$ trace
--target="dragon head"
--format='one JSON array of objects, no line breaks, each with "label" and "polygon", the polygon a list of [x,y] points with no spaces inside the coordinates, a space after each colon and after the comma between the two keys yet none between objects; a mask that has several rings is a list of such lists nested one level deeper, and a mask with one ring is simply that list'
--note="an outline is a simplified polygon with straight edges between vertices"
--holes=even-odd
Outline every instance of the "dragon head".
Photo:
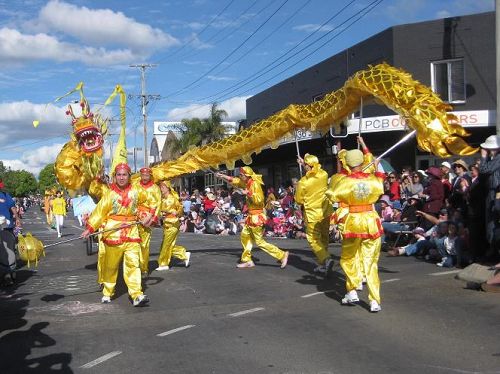
[{"label": "dragon head", "polygon": [[80,105],[82,109],[82,114],[80,117],[76,117],[73,112],[71,105],[69,105],[66,114],[71,115],[72,119],[73,130],[72,137],[76,142],[81,150],[87,154],[99,152],[102,148],[104,141],[103,137],[107,131],[107,121],[103,119],[100,115],[94,115],[90,110],[89,104],[85,98],[80,101]]}]

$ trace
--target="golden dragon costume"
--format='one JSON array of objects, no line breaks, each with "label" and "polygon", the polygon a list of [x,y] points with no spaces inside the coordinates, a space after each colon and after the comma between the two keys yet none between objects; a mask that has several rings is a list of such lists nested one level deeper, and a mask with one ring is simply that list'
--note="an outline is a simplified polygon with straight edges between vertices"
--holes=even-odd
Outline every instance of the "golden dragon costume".
[{"label": "golden dragon costume", "polygon": [[358,72],[347,81],[342,88],[327,95],[323,100],[303,105],[290,105],[279,112],[254,124],[250,127],[222,140],[189,150],[178,159],[162,163],[152,167],[154,179],[158,181],[173,178],[180,175],[211,167],[215,168],[224,163],[228,169],[233,169],[236,161],[240,159],[247,165],[252,162],[251,154],[260,152],[263,147],[270,145],[273,149],[277,147],[279,140],[299,128],[326,132],[331,127],[340,127],[340,123],[350,114],[358,110],[361,101],[373,97],[376,102],[386,105],[404,118],[408,127],[417,131],[417,141],[420,149],[445,158],[452,154],[461,155],[472,155],[478,150],[470,147],[461,137],[469,135],[458,123],[458,118],[446,112],[452,109],[450,105],[446,104],[430,89],[412,78],[410,74],[383,63]]}]

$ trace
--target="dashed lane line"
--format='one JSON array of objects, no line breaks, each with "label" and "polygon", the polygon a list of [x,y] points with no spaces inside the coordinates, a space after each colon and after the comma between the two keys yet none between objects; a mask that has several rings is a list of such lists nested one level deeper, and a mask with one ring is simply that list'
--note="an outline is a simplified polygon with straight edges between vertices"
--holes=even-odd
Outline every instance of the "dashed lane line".
[{"label": "dashed lane line", "polygon": [[169,335],[185,330],[197,326],[195,325],[187,325],[178,328],[163,332],[156,335],[156,336],[161,337]]},{"label": "dashed lane line", "polygon": [[320,295],[331,292],[335,291],[333,290],[325,290],[327,291],[316,292],[300,296],[302,297],[300,298],[308,298],[313,296]]},{"label": "dashed lane line", "polygon": [[227,315],[231,317],[236,317],[251,313],[252,313],[266,309],[262,307],[258,307],[256,308],[245,310],[238,312],[230,314]]},{"label": "dashed lane line", "polygon": [[392,278],[394,279],[390,279],[382,281],[381,283],[388,283],[397,281],[401,280],[398,278]]},{"label": "dashed lane line", "polygon": [[113,351],[94,360],[79,367],[83,369],[88,369],[93,367],[114,357],[121,354],[123,352],[119,351]]},{"label": "dashed lane line", "polygon": [[431,273],[427,275],[435,276],[439,276],[453,274],[458,273],[462,270],[451,270],[453,271],[448,271],[432,273]]}]

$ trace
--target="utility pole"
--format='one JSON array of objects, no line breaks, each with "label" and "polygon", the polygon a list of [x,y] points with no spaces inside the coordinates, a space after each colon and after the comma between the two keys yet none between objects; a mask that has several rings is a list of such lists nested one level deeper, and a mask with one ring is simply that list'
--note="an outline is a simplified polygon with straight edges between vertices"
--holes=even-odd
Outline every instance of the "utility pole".
[{"label": "utility pole", "polygon": [[146,85],[145,72],[147,68],[157,67],[157,64],[133,64],[129,67],[136,67],[140,68],[141,72],[141,95],[129,95],[129,98],[136,97],[141,97],[141,101],[143,121],[144,143],[144,166],[149,166],[148,152],[147,137],[147,118],[146,107],[150,100],[156,100],[160,99],[160,95],[146,95]]}]

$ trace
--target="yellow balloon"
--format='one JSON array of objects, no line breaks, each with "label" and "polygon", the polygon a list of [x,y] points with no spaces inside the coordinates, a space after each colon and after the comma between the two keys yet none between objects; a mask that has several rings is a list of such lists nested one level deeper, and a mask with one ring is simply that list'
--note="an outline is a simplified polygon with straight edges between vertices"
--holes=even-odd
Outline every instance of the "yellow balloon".
[{"label": "yellow balloon", "polygon": [[37,120],[33,120],[33,125],[35,128],[39,125],[39,121]]}]

